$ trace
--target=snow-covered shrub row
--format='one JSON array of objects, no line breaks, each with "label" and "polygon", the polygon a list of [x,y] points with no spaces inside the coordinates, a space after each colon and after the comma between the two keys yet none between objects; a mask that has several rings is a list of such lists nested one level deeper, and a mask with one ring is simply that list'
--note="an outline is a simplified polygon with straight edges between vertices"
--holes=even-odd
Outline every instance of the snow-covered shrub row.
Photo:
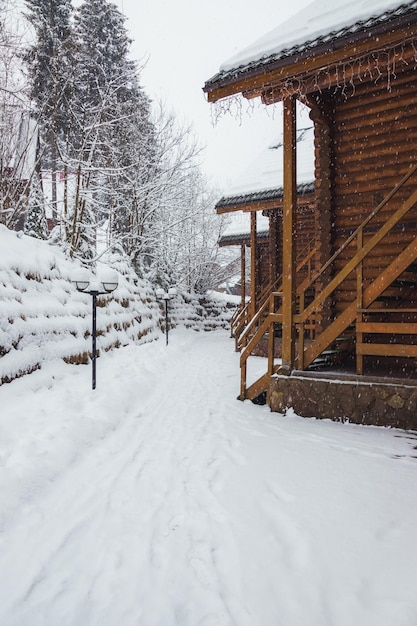
[{"label": "snow-covered shrub row", "polygon": [[[59,357],[75,363],[88,361],[91,345],[91,317],[92,299],[90,295],[78,292],[71,282],[77,263],[69,260],[59,249],[41,241],[10,231],[0,224],[0,381],[5,382],[39,368],[43,362]],[[160,335],[159,329],[160,311],[151,286],[146,281],[140,280],[128,268],[119,273],[119,286],[112,296],[99,296],[97,304],[97,350],[106,350],[133,342],[149,341]]]},{"label": "snow-covered shrub row", "polygon": [[[75,271],[79,266],[78,262],[69,260],[60,249],[45,242],[9,230],[0,224],[0,384],[37,369],[45,362],[58,358],[74,363],[84,363],[89,359],[91,348],[91,296],[77,291],[71,281]],[[156,300],[153,286],[148,281],[138,278],[131,268],[119,258],[112,263],[119,274],[119,286],[113,294],[99,297],[97,303],[97,350],[105,351],[132,343],[143,343],[161,336],[161,326],[164,322],[164,310]],[[213,297],[200,297],[183,294],[170,301],[169,322],[171,327],[181,325],[198,330],[210,330],[221,327],[227,328],[235,305]]]}]

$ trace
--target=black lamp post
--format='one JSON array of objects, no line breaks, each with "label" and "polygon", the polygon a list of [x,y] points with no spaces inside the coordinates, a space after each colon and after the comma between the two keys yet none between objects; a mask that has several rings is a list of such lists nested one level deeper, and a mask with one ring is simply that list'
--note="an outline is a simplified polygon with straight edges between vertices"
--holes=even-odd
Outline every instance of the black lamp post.
[{"label": "black lamp post", "polygon": [[168,345],[168,335],[169,331],[168,322],[168,301],[178,294],[175,288],[169,288],[166,293],[163,288],[158,288],[155,293],[158,299],[164,300],[165,304],[165,327],[166,341],[166,345]]},{"label": "black lamp post", "polygon": [[99,279],[89,274],[88,270],[80,269],[72,279],[78,291],[92,295],[92,389],[96,389],[96,360],[97,356],[96,351],[96,324],[97,296],[113,292],[118,287],[118,277],[116,272],[112,270],[107,270]]}]

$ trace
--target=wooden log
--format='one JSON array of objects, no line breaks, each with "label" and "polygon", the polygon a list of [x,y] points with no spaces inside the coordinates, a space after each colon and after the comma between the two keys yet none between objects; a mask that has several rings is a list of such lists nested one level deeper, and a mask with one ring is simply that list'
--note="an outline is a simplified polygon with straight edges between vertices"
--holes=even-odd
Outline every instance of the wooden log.
[{"label": "wooden log", "polygon": [[370,322],[361,322],[356,325],[357,330],[363,333],[369,333],[373,334],[375,333],[383,335],[386,334],[417,335],[417,324],[413,323],[396,323],[386,322],[382,323]]},{"label": "wooden log", "polygon": [[296,219],[295,220],[296,192],[296,112],[295,97],[285,99],[283,115],[284,121],[284,203],[283,226],[283,256],[286,266],[283,276],[282,333],[282,364],[293,368],[295,360],[295,334],[293,320],[295,312],[295,289],[296,283],[295,274],[296,253],[294,243]]},{"label": "wooden log", "polygon": [[403,357],[417,357],[417,345],[397,344],[381,344],[359,343],[355,345],[357,354],[365,355],[380,356]]}]

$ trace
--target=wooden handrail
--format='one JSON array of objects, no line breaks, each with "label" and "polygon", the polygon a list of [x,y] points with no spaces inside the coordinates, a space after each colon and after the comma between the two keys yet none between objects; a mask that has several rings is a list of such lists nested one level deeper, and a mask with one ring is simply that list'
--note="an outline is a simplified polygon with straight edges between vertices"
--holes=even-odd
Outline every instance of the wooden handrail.
[{"label": "wooden handrail", "polygon": [[325,271],[329,268],[340,255],[357,236],[359,232],[365,228],[366,226],[396,194],[417,170],[417,163],[410,167],[408,171],[400,181],[365,219],[361,224],[347,239],[340,247],[324,264],[312,278],[307,288],[308,288],[322,276]]},{"label": "wooden handrail", "polygon": [[[351,273],[388,233],[417,203],[417,191],[415,191],[401,207],[392,215],[387,220],[384,224],[366,244],[360,248],[356,254],[349,260],[339,272],[322,290],[303,312],[299,312],[303,323],[311,313],[318,308],[329,295],[339,287],[343,280]],[[362,232],[362,227],[360,227],[354,232],[357,234]],[[370,221],[366,219],[366,224]]]},{"label": "wooden handrail", "polygon": [[[270,300],[271,293],[278,290],[282,283],[282,276],[278,276],[272,283],[267,286],[260,298],[260,305],[254,317],[249,322],[243,331],[238,341],[240,345],[246,338],[258,321],[261,319],[265,312],[266,307]],[[317,247],[313,246],[314,238],[312,238],[303,249],[302,253],[306,252],[305,256],[303,256],[296,266],[296,273],[299,273],[304,266],[313,258],[317,251]],[[308,276],[301,284],[297,290],[297,296],[305,289],[306,281],[310,281]],[[301,252],[300,254],[296,256],[301,256]]]},{"label": "wooden handrail", "polygon": [[[417,237],[415,237],[407,247],[401,250],[397,257],[389,264],[382,273],[363,290],[363,307],[368,308],[387,287],[387,275],[394,279],[402,273],[417,257]],[[302,363],[298,365],[300,370],[307,366],[324,350],[330,345],[338,335],[346,329],[348,325],[354,321],[357,314],[357,303],[354,299],[325,330],[317,336],[315,342],[306,349],[303,355],[300,355]]]},{"label": "wooden handrail", "polygon": [[[282,283],[281,277],[278,277],[269,288],[270,290],[267,296],[253,317],[244,329],[238,340],[238,344],[242,349],[240,360],[241,372],[241,399],[245,399],[247,392],[246,384],[247,366],[247,360],[254,349],[259,343],[268,330],[270,335],[274,332],[274,323],[282,323],[281,305],[277,309],[274,302],[278,296],[282,299],[282,292],[277,289]],[[297,258],[301,257],[296,267],[296,273],[300,272],[303,267],[308,264],[315,255],[317,251],[314,238],[312,238],[303,249]],[[297,289],[297,295],[304,293],[305,284],[310,280],[310,267],[308,274],[309,274]],[[273,360],[269,354],[268,363],[268,373],[272,373],[274,369]],[[250,334],[256,327],[258,323],[259,325],[245,347],[244,345]],[[257,390],[259,381],[250,387]],[[266,380],[266,374],[260,380]],[[268,347],[268,353],[272,350]]]}]

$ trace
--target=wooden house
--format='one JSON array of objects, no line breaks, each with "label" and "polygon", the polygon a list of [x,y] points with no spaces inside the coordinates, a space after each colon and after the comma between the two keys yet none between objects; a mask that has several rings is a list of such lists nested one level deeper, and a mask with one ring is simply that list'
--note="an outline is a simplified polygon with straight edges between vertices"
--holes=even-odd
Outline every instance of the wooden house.
[{"label": "wooden house", "polygon": [[[241,353],[241,399],[254,398],[265,391],[272,409],[281,410],[289,405],[302,414],[417,427],[417,170],[415,147],[417,138],[417,2],[341,0],[316,0],[293,18],[230,60],[203,86],[210,103],[239,94],[248,99],[259,98],[266,104],[283,102],[284,165],[282,235],[282,286],[278,292],[271,288],[267,315]],[[296,100],[308,105],[314,126],[315,162],[315,252],[318,269],[308,282],[297,280],[297,185]],[[269,339],[268,362],[265,374],[248,386],[245,367],[252,350],[267,332]],[[325,378],[312,368],[331,363],[338,365],[336,375],[326,371]],[[276,364],[274,343],[278,334],[282,335],[282,364]],[[253,306],[255,319],[260,307]],[[337,402],[344,396],[345,407]],[[352,362],[356,372],[348,372]]]},{"label": "wooden house", "polygon": [[[217,203],[215,208],[218,214],[230,214],[231,222],[219,241],[219,247],[239,246],[241,261],[241,303],[232,319],[232,333],[236,340],[236,348],[241,349],[252,329],[247,327],[250,320],[254,318],[257,311],[266,305],[270,292],[280,288],[283,274],[282,257],[283,149],[282,136],[269,144],[237,178],[230,186],[225,194]],[[300,281],[311,275],[315,265],[314,227],[315,205],[314,182],[314,139],[312,123],[306,115],[306,108],[300,105],[298,112],[299,128],[297,134],[297,202],[296,215],[298,236],[296,244],[299,269],[296,278]],[[249,292],[250,300],[246,303],[245,296]],[[247,248],[250,254],[247,264]]]},{"label": "wooden house", "polygon": [[[269,219],[263,216],[257,216],[255,233],[255,237],[251,237],[251,231],[252,221],[249,213],[243,212],[239,215],[232,215],[229,223],[218,242],[220,248],[239,249],[239,253],[235,253],[235,261],[240,258],[239,271],[239,279],[234,281],[239,285],[238,294],[241,298],[239,311],[244,308],[248,296],[254,301],[263,279],[269,273],[264,260],[269,255]],[[226,197],[222,197],[216,205],[224,213],[223,203]],[[251,242],[255,239],[255,245],[251,247]]]}]

